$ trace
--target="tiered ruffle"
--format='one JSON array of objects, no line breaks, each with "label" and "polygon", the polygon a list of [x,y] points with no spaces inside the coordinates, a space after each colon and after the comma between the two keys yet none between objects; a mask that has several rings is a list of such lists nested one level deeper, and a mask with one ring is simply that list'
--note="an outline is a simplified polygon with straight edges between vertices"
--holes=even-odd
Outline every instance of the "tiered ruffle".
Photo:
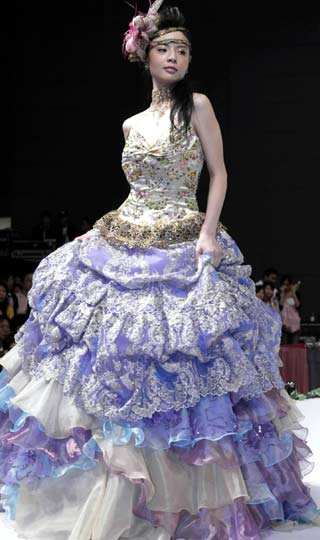
[{"label": "tiered ruffle", "polygon": [[252,268],[243,264],[242,254],[224,229],[218,231],[217,237],[223,248],[223,259],[216,270],[207,254],[201,257],[198,270],[195,266],[194,242],[187,242],[165,249],[113,248],[95,230],[85,242],[75,241],[62,247],[41,262],[35,274],[30,299],[32,314],[17,338],[23,358],[23,369],[34,377],[57,380],[63,385],[65,394],[73,398],[79,407],[89,414],[114,420],[136,421],[154,414],[194,406],[202,397],[223,395],[231,391],[248,400],[272,389],[284,387],[278,371],[278,353],[281,325],[279,316],[255,296],[253,283],[249,277]]},{"label": "tiered ruffle", "polygon": [[225,254],[217,270],[208,256],[201,256],[199,268],[195,269],[194,244],[189,242],[166,249],[114,249],[94,230],[83,243],[75,241],[62,247],[43,261],[37,269],[30,298],[33,313],[17,337],[17,344],[2,360],[5,367],[0,380],[0,475],[4,505],[16,521],[17,530],[24,538],[37,540],[259,540],[259,530],[274,520],[310,521],[319,513],[301,477],[310,470],[304,430],[299,425],[300,415],[284,390],[277,366],[281,319],[255,296],[250,271],[236,245],[224,229],[217,233]]},{"label": "tiered ruffle", "polygon": [[[215,531],[214,539],[259,539],[259,528],[268,526],[271,520],[293,519],[302,522],[312,520],[317,514],[317,510],[300,478],[311,469],[307,459],[310,453],[302,438],[305,432],[299,425],[299,414],[284,392],[273,391],[250,401],[240,400],[234,405],[230,396],[203,399],[195,407],[172,413],[158,413],[152,418],[133,424],[122,425],[108,420],[96,422],[88,416],[88,425],[72,426],[73,411],[60,410],[59,420],[55,422],[56,437],[48,436],[46,428],[28,409],[29,399],[19,398],[33,382],[27,383],[16,396],[4,370],[1,375],[0,458],[0,478],[7,486],[1,490],[5,505],[17,522],[17,528],[26,538],[56,540],[56,529],[41,533],[44,521],[58,525],[62,519],[65,530],[61,538],[93,539],[146,538],[181,538],[185,540],[210,539],[209,532]],[[37,394],[33,394],[33,411],[39,409],[44,419],[44,406],[48,412],[58,407],[54,390],[45,405],[37,400]],[[109,495],[113,515],[108,508],[109,521],[100,522],[101,505],[106,509]],[[97,519],[90,518],[91,525],[90,534],[80,532],[92,511]],[[142,536],[131,536],[142,529]],[[38,536],[37,530],[39,517],[37,511],[41,516]],[[67,432],[68,436],[60,437],[56,435]],[[42,380],[43,390],[49,384]],[[127,514],[130,508],[131,518],[128,522]],[[15,405],[18,400],[22,409]]]}]

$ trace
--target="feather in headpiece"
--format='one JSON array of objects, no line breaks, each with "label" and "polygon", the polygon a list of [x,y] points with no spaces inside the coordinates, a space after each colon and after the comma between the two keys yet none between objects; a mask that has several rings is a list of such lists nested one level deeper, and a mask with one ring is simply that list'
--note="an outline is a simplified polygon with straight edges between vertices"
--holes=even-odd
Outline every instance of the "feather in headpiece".
[{"label": "feather in headpiece", "polygon": [[150,0],[150,7],[146,15],[135,8],[135,15],[129,25],[129,29],[125,32],[123,43],[123,54],[131,61],[137,61],[144,62],[146,58],[146,50],[150,42],[150,36],[156,32],[159,19],[158,12],[164,0],[155,0],[152,4]]}]

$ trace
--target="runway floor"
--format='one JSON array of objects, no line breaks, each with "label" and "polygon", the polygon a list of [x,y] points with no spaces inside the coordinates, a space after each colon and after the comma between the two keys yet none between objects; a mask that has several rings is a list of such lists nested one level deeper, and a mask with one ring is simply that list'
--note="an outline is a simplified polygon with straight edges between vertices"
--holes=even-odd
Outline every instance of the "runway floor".
[{"label": "runway floor", "polygon": [[[298,402],[298,406],[305,417],[303,425],[307,427],[309,431],[308,436],[308,444],[313,452],[313,457],[314,467],[311,473],[305,479],[305,483],[311,488],[311,492],[314,499],[320,507],[320,423],[319,419],[320,415],[320,398],[316,398]],[[263,540],[320,540],[320,527],[301,528],[295,526],[292,531],[267,531],[263,533]],[[19,540],[13,529],[7,522],[3,513],[0,513],[0,540]]]}]

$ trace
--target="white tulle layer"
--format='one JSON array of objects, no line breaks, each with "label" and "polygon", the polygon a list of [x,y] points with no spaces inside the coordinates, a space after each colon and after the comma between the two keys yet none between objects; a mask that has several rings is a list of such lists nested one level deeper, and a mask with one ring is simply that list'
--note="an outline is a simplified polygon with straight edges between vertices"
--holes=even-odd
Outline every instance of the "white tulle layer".
[{"label": "white tulle layer", "polygon": [[[89,415],[77,406],[72,398],[63,392],[63,386],[54,380],[32,379],[21,370],[22,357],[18,343],[3,359],[3,364],[11,379],[9,384],[17,396],[11,399],[11,403],[30,415],[35,417],[42,425],[47,435],[58,439],[68,437],[72,428],[79,427],[92,430],[98,429],[101,424],[94,415]],[[280,394],[288,403],[287,414],[281,418],[274,418],[273,421],[279,433],[295,430],[299,437],[300,423],[303,417],[295,403],[291,400],[286,391],[282,390]]]},{"label": "white tulle layer", "polygon": [[185,509],[191,514],[196,514],[200,508],[218,509],[230,504],[237,498],[250,499],[240,468],[224,469],[215,463],[194,467],[182,462],[171,452],[137,448],[132,440],[130,445],[114,446],[111,441],[104,438],[103,432],[93,417],[86,415],[63,393],[61,385],[54,381],[32,380],[20,370],[21,357],[18,345],[5,358],[4,367],[9,370],[10,386],[16,394],[11,403],[39,420],[48,436],[62,438],[68,436],[72,428],[80,426],[91,430],[92,436],[101,450],[101,459],[94,469],[87,471],[73,469],[58,478],[36,480],[30,485],[22,482],[17,500],[16,519],[17,532],[29,540],[120,540],[129,538],[133,540],[169,540],[170,534],[160,527],[154,528],[146,521],[135,516],[133,511],[142,485],[148,509],[157,512],[177,513]]},{"label": "white tulle layer", "polygon": [[28,540],[105,540],[170,540],[170,534],[161,528],[154,528],[146,521],[135,517],[131,511],[134,499],[135,486],[124,477],[120,475],[108,474],[103,464],[99,464],[94,470],[79,473],[74,471],[58,479],[47,479],[39,482],[35,491],[31,491],[23,486],[20,490],[17,506],[16,525],[16,531]]}]

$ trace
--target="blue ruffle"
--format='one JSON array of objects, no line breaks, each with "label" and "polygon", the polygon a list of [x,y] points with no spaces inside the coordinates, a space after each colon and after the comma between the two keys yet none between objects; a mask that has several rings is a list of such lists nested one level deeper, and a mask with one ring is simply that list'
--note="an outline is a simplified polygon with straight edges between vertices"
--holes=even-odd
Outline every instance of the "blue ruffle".
[{"label": "blue ruffle", "polygon": [[0,490],[2,507],[7,513],[9,520],[15,520],[16,510],[16,505],[19,492],[18,486],[12,486],[4,485]]},{"label": "blue ruffle", "polygon": [[[104,438],[116,445],[126,445],[133,441],[137,447],[149,447],[159,450],[171,448],[171,452],[177,452],[177,457],[191,464],[201,464],[196,461],[200,457],[205,463],[211,458],[223,467],[242,467],[245,480],[249,490],[253,489],[250,507],[268,520],[282,520],[291,519],[305,523],[313,519],[317,513],[316,507],[312,501],[300,508],[291,503],[287,509],[283,500],[279,499],[268,486],[273,484],[272,475],[272,466],[281,467],[287,480],[292,476],[292,470],[297,468],[299,449],[293,447],[292,433],[277,434],[272,422],[273,417],[282,417],[288,413],[278,392],[274,391],[268,396],[262,396],[250,402],[238,402],[233,406],[230,396],[212,397],[205,398],[193,408],[164,414],[157,414],[152,418],[132,425],[128,423],[118,424],[106,420],[103,425]],[[34,418],[10,404],[10,398],[15,394],[7,383],[7,374],[2,372],[0,382],[0,409],[5,428],[18,437],[16,444],[8,444],[0,447],[0,477],[8,484],[1,489],[3,505],[11,519],[15,519],[15,508],[21,480],[28,481],[33,478],[60,477],[72,469],[87,470],[92,469],[96,466],[101,451],[92,436],[82,445],[80,456],[67,462],[53,461],[45,450],[52,448],[52,444],[65,444],[64,440],[48,439],[47,448],[40,445],[36,446],[36,437],[46,437],[43,426]],[[28,439],[23,446],[25,434],[30,429],[35,435],[35,448],[30,450]],[[219,452],[210,454],[211,442]],[[256,488],[258,483],[261,485],[261,496]],[[166,445],[163,438],[166,433],[167,439]],[[306,453],[301,452],[302,458],[306,457]],[[269,470],[272,476],[268,480]],[[202,442],[209,447],[201,446]],[[8,462],[9,468],[4,466]]]},{"label": "blue ruffle", "polygon": [[[46,436],[43,426],[31,415],[10,404],[10,399],[16,395],[13,389],[7,384],[8,380],[7,372],[3,370],[0,375],[0,479],[6,484],[1,490],[4,509],[8,511],[9,518],[14,520],[15,512],[15,505],[19,490],[19,485],[22,480],[28,481],[33,478],[57,478],[64,475],[72,469],[79,469],[85,471],[94,469],[101,454],[100,448],[92,437],[81,445],[81,450],[77,444],[77,434],[79,440],[83,439],[83,433],[87,431],[82,428],[75,428],[72,435],[67,439],[51,439]],[[68,442],[75,445],[76,451],[73,457],[72,451],[68,453]],[[34,443],[30,447],[30,440],[34,438]]]}]

